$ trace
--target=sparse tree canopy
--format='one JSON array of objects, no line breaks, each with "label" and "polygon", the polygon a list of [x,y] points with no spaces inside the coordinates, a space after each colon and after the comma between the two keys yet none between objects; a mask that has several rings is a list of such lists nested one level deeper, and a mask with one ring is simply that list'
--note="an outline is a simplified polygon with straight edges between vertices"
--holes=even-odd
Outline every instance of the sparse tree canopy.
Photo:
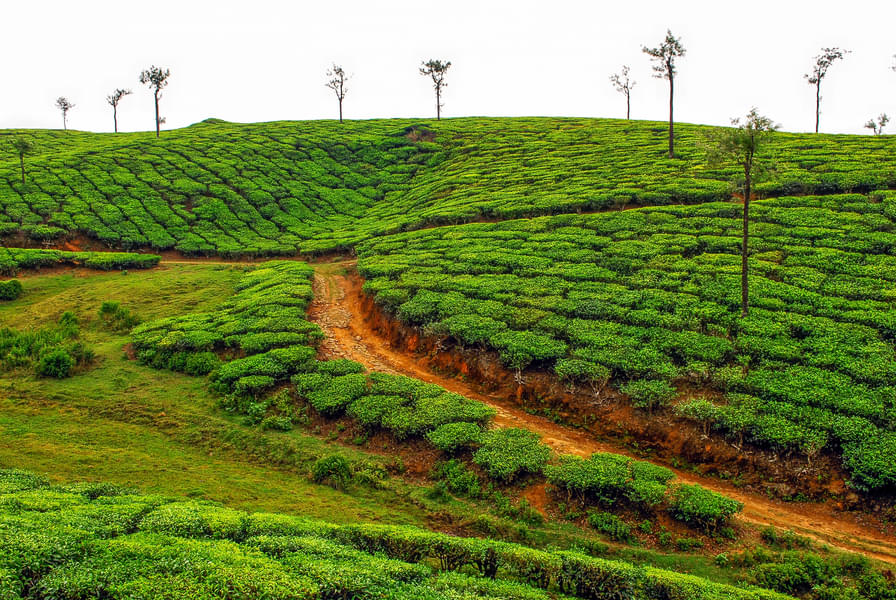
[{"label": "sparse tree canopy", "polygon": [[431,76],[436,94],[437,120],[440,120],[440,110],[442,106],[441,99],[441,91],[447,84],[444,80],[445,75],[452,64],[450,61],[445,62],[435,59],[430,59],[422,63],[422,67],[418,70],[422,76]]},{"label": "sparse tree canopy", "polygon": [[64,129],[68,130],[67,129],[67,113],[76,106],[65,97],[61,96],[56,99],[55,106],[61,111],[63,118]]},{"label": "sparse tree canopy", "polygon": [[156,129],[157,137],[160,135],[160,126],[163,121],[160,117],[159,112],[159,101],[161,97],[161,90],[167,86],[170,73],[170,69],[164,69],[152,65],[149,69],[142,71],[139,79],[140,83],[148,85],[152,89],[154,94],[155,114]]},{"label": "sparse tree canopy", "polygon": [[820,91],[821,83],[833,63],[837,60],[843,59],[850,51],[834,47],[835,48],[822,48],[821,54],[814,57],[815,63],[812,72],[804,75],[808,83],[816,87],[816,113],[815,132],[818,133],[819,129],[821,96]]},{"label": "sparse tree canopy", "polygon": [[20,160],[21,178],[21,182],[25,184],[25,168],[24,157],[32,152],[34,148],[33,144],[25,138],[15,138],[12,142],[13,149],[19,156]]},{"label": "sparse tree canopy", "polygon": [[732,120],[733,128],[720,129],[710,134],[708,149],[708,160],[711,165],[729,164],[733,163],[743,169],[744,182],[743,189],[742,280],[742,316],[747,316],[749,303],[748,260],[749,212],[753,181],[768,173],[769,165],[763,155],[766,138],[779,127],[772,120],[759,114],[757,108],[752,108],[743,121],[736,119]]},{"label": "sparse tree canopy", "polygon": [[653,63],[654,77],[669,80],[669,158],[674,157],[674,79],[677,72],[676,65],[676,59],[685,56],[686,50],[682,45],[679,38],[675,38],[669,29],[661,45],[655,48],[642,47],[642,51],[650,56]]},{"label": "sparse tree canopy", "polygon": [[107,103],[113,107],[114,131],[118,133],[117,122],[117,107],[120,101],[124,96],[132,94],[131,89],[122,89],[118,88],[111,94],[106,97]]},{"label": "sparse tree canopy", "polygon": [[342,67],[334,63],[331,69],[327,71],[327,77],[330,78],[325,85],[329,88],[333,90],[337,97],[339,108],[339,122],[343,123],[343,101],[347,91],[346,82],[349,78]]},{"label": "sparse tree canopy", "polygon": [[863,127],[873,130],[874,135],[878,136],[882,134],[884,128],[889,121],[889,117],[886,113],[882,113],[875,119],[869,119]]},{"label": "sparse tree canopy", "polygon": [[630,101],[631,91],[636,84],[635,80],[631,80],[629,75],[630,69],[627,65],[623,65],[620,73],[617,73],[610,76],[610,81],[614,86],[616,90],[624,95],[626,99],[626,119],[630,119]]}]

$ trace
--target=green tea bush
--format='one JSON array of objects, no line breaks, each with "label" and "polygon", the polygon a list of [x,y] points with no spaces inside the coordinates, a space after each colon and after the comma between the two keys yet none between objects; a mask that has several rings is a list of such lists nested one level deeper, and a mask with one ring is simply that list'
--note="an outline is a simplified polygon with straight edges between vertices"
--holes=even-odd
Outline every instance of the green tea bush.
[{"label": "green tea bush", "polygon": [[659,380],[649,380],[643,379],[629,382],[621,387],[620,391],[628,396],[634,406],[640,408],[650,411],[667,406],[674,398],[676,394],[676,389],[665,381]]},{"label": "green tea bush", "polygon": [[36,371],[39,376],[46,377],[51,377],[60,379],[69,377],[76,362],[65,349],[58,348],[45,353],[40,359],[36,367]]},{"label": "green tea bush", "polygon": [[540,472],[552,455],[550,448],[542,443],[539,435],[528,430],[515,428],[507,428],[489,431],[482,434],[480,447],[473,456],[474,463],[483,468],[492,478],[506,482],[510,482],[523,475]]},{"label": "green tea bush", "polygon": [[328,457],[324,457],[317,460],[312,467],[311,472],[313,482],[329,485],[337,489],[343,489],[351,482],[352,476],[352,471],[351,466],[347,459],[339,455],[333,455]]},{"label": "green tea bush", "polygon": [[588,524],[596,530],[607,535],[612,539],[622,542],[629,542],[633,538],[631,527],[623,521],[617,516],[611,513],[598,511],[594,511],[588,514]]},{"label": "green tea bush", "polygon": [[20,297],[23,292],[23,288],[20,282],[15,279],[4,281],[0,281],[0,300],[6,300],[4,301],[14,300]]},{"label": "green tea bush", "polygon": [[669,497],[669,511],[675,518],[706,531],[713,531],[724,525],[733,514],[740,511],[743,507],[742,503],[697,485],[679,484],[672,488]]},{"label": "green tea bush", "polygon": [[544,468],[544,473],[548,481],[558,488],[578,496],[583,503],[599,503],[611,505],[617,502],[626,502],[638,507],[649,509],[663,502],[668,483],[674,476],[671,470],[643,461],[639,461],[620,455],[605,453],[594,453],[587,460],[574,456],[563,456],[557,464],[549,465]]},{"label": "green tea bush", "polygon": [[482,435],[482,430],[480,425],[476,423],[462,422],[446,423],[440,426],[426,434],[426,439],[434,446],[442,451],[450,454],[462,449],[478,444]]}]

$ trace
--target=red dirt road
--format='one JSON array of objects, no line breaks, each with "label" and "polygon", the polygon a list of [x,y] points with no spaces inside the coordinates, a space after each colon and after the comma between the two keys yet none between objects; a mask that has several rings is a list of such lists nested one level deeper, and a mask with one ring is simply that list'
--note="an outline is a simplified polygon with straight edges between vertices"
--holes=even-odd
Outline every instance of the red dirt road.
[{"label": "red dirt road", "polygon": [[[363,295],[360,278],[355,274],[353,261],[317,263],[314,283],[315,299],[310,309],[310,318],[327,334],[320,351],[328,358],[347,358],[357,361],[372,370],[409,376],[439,385],[449,390],[491,405],[497,410],[495,425],[499,427],[523,427],[537,432],[543,436],[543,441],[558,452],[586,456],[594,452],[605,451],[630,455],[625,449],[595,439],[581,431],[559,425],[545,418],[530,414],[499,397],[484,393],[470,382],[437,374],[429,370],[421,357],[392,349],[391,344],[365,323],[362,315]],[[844,550],[858,552],[888,563],[896,564],[896,538],[883,534],[874,527],[860,523],[853,514],[835,512],[829,504],[785,502],[746,492],[720,480],[673,469],[680,481],[699,484],[741,501],[745,505],[740,517],[743,521],[761,526],[769,525],[783,529],[789,529],[799,534]]]}]

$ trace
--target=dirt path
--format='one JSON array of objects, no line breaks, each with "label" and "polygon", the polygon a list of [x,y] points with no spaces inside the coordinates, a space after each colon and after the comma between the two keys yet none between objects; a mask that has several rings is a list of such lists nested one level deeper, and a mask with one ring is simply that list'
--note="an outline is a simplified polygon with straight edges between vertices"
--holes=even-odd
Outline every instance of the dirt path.
[{"label": "dirt path", "polygon": [[[310,318],[321,327],[326,335],[321,351],[329,358],[348,358],[361,363],[372,370],[405,375],[440,385],[449,390],[489,404],[497,410],[496,425],[500,427],[524,427],[542,434],[544,442],[559,452],[587,456],[594,452],[606,451],[630,455],[625,449],[596,440],[583,432],[562,426],[542,417],[532,415],[498,397],[484,393],[469,382],[433,373],[414,356],[393,349],[389,343],[369,327],[361,317],[362,295],[359,278],[353,273],[354,261],[344,261],[317,265],[314,283],[315,299],[310,310]],[[688,472],[673,469],[679,481],[700,484],[743,502],[744,508],[740,516],[744,521],[761,526],[770,525],[797,533],[842,549],[861,553],[896,565],[896,538],[882,534],[872,527],[857,522],[854,516],[833,514],[830,506],[813,503],[786,503],[743,491],[717,479],[700,477]]]}]

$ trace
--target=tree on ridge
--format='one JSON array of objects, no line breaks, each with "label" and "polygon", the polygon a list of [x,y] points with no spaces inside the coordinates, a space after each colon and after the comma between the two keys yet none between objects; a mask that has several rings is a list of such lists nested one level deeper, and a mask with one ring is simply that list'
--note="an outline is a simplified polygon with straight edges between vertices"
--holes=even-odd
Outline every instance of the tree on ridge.
[{"label": "tree on ridge", "polygon": [[113,110],[114,128],[114,132],[118,133],[117,122],[117,108],[118,104],[123,97],[132,94],[131,89],[122,89],[118,88],[111,94],[106,97],[107,103],[112,106]]},{"label": "tree on ridge", "polygon": [[422,67],[418,70],[422,76],[430,76],[433,82],[436,95],[437,121],[440,120],[440,110],[442,106],[441,99],[442,88],[448,84],[444,81],[445,75],[452,63],[449,61],[445,62],[435,59],[430,59],[422,63]]},{"label": "tree on ridge", "polygon": [[67,130],[67,113],[76,106],[65,97],[61,96],[56,99],[55,106],[61,111],[63,118],[64,130]]},{"label": "tree on ridge", "polygon": [[665,79],[669,81],[669,157],[674,158],[674,120],[673,116],[674,102],[674,79],[677,72],[675,63],[677,58],[685,56],[687,50],[681,45],[680,38],[673,37],[671,30],[667,30],[667,34],[661,45],[655,48],[642,47],[642,51],[650,56],[654,63],[653,68],[655,78]]},{"label": "tree on ridge", "polygon": [[837,60],[843,59],[850,51],[834,47],[835,48],[822,48],[822,53],[814,57],[815,63],[812,72],[804,75],[808,83],[816,87],[816,110],[815,133],[819,132],[821,94],[820,95],[821,83],[833,63]]},{"label": "tree on ridge", "polygon": [[331,77],[325,85],[334,91],[338,100],[339,112],[339,122],[343,123],[343,101],[347,91],[346,82],[349,78],[342,67],[334,63],[332,69],[327,71],[327,77]]},{"label": "tree on ridge", "polygon": [[624,95],[626,99],[626,119],[630,120],[630,98],[631,92],[636,83],[634,80],[630,80],[629,73],[630,69],[627,65],[623,65],[620,73],[617,73],[610,76],[610,81],[614,86],[616,90]]},{"label": "tree on ridge", "polygon": [[155,114],[156,133],[158,138],[160,135],[160,126],[163,121],[159,115],[159,101],[161,97],[161,90],[167,86],[170,73],[170,69],[163,69],[152,64],[150,68],[142,71],[139,79],[140,83],[148,85],[153,91],[154,96]]}]

